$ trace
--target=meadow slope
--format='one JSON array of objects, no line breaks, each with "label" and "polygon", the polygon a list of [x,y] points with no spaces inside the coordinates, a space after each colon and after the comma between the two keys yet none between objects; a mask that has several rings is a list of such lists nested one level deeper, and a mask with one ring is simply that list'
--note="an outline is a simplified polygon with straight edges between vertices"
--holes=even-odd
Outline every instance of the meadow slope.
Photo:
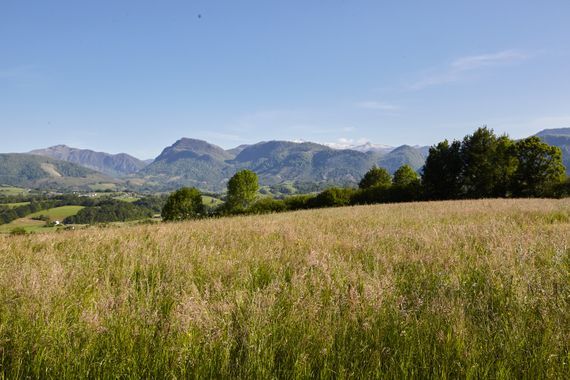
[{"label": "meadow slope", "polygon": [[29,236],[0,236],[0,378],[34,377],[221,378],[376,378],[429,377],[565,378],[570,371],[570,200],[483,200],[364,206],[132,227],[82,230]]}]

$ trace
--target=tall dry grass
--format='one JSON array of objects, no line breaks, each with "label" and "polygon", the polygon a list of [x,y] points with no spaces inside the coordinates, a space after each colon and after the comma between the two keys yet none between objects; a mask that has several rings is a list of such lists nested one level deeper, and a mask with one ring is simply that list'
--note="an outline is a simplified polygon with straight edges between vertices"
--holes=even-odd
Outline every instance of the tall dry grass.
[{"label": "tall dry grass", "polygon": [[126,377],[131,378],[404,378],[568,378],[570,361],[570,200],[481,200],[353,207],[160,225],[78,231],[18,237],[0,236],[0,378]]}]

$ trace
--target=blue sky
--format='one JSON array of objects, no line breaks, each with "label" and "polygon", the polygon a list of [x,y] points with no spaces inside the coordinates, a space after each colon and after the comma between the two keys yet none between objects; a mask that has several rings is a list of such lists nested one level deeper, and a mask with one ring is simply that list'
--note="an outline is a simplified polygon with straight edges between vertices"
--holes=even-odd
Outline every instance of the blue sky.
[{"label": "blue sky", "polygon": [[274,139],[305,140],[327,143],[433,144],[445,138],[460,138],[483,124],[518,139],[545,128],[570,127],[570,2],[566,0],[526,1],[405,1],[296,1],[84,0],[1,0],[0,9],[0,152],[20,152],[61,143],[73,146],[111,152],[125,152],[149,159],[182,136],[204,139],[228,148],[242,144]]}]

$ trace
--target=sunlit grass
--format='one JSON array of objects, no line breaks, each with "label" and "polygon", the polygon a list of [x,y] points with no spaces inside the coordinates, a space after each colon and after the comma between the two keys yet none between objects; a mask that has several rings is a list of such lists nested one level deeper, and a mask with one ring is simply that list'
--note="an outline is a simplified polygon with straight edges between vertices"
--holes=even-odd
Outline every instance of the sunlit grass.
[{"label": "sunlit grass", "polygon": [[394,378],[411,377],[459,378],[565,378],[570,372],[570,200],[483,200],[352,207],[155,225],[75,231],[29,236],[0,236],[0,376],[55,378],[84,377],[176,378],[313,378],[317,377]]},{"label": "sunlit grass", "polygon": [[62,206],[44,210],[39,211],[34,213],[27,216],[28,218],[32,218],[42,216],[42,215],[54,220],[56,219],[61,220],[65,219],[66,217],[76,215],[80,210],[84,208],[84,206],[69,205],[67,206]]}]

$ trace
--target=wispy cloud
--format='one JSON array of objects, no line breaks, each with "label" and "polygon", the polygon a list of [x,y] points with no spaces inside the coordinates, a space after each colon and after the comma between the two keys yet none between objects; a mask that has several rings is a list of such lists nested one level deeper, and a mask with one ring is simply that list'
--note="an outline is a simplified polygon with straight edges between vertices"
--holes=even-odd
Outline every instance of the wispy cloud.
[{"label": "wispy cloud", "polygon": [[393,104],[377,101],[363,101],[355,104],[355,106],[359,108],[375,110],[390,111],[396,111],[401,109],[402,108],[398,106]]},{"label": "wispy cloud", "polygon": [[449,63],[445,68],[433,71],[409,86],[410,90],[420,90],[432,86],[456,82],[462,80],[470,72],[487,67],[494,67],[507,65],[523,61],[529,58],[529,54],[517,50],[511,49],[494,53],[468,56],[458,58]]}]

